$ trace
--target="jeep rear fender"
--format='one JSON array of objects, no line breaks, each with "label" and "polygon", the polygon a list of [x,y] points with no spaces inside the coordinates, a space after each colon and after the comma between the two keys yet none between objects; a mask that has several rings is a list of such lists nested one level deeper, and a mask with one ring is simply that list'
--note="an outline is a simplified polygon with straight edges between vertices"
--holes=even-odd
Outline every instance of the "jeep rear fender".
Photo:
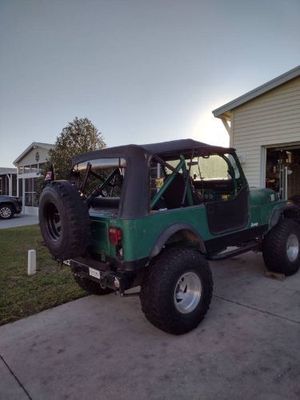
[{"label": "jeep rear fender", "polygon": [[200,252],[206,254],[206,248],[203,240],[199,234],[194,227],[188,224],[174,224],[166,229],[159,237],[156,242],[150,253],[150,259],[158,255],[167,243],[176,242],[183,242],[191,244],[199,248]]}]

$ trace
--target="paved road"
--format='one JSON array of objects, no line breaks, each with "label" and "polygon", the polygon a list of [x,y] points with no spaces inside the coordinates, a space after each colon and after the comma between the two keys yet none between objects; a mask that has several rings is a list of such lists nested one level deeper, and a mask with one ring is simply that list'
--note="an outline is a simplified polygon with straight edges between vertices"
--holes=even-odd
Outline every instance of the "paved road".
[{"label": "paved road", "polygon": [[17,227],[29,225],[33,225],[38,224],[38,217],[33,215],[29,215],[19,214],[21,215],[17,215],[10,219],[6,220],[0,219],[0,229],[3,229]]},{"label": "paved road", "polygon": [[215,293],[209,313],[203,323],[195,331],[183,336],[175,337],[159,331],[146,321],[140,309],[138,297],[120,298],[114,295],[103,297],[90,296],[55,308],[17,322],[0,327],[0,398],[7,400],[97,399],[102,400],[242,400],[300,400],[300,273],[281,281],[265,277],[261,256],[251,253],[225,262],[219,262],[212,265],[215,284]]}]

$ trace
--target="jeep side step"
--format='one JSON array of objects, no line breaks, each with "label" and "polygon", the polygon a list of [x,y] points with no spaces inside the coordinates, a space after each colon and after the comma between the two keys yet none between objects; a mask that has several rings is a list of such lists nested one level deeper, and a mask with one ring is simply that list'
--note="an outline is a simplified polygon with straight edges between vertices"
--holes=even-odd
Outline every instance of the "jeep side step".
[{"label": "jeep side step", "polygon": [[210,260],[222,260],[228,258],[245,253],[249,251],[258,249],[259,245],[260,244],[256,241],[252,241],[244,245],[233,250],[225,251],[222,252],[214,255],[208,255],[207,259],[208,258]]}]

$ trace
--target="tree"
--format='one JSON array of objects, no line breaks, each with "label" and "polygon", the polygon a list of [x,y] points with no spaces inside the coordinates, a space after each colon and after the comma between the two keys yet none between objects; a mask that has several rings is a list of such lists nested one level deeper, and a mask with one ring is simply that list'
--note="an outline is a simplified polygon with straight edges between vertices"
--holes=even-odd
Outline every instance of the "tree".
[{"label": "tree", "polygon": [[100,149],[106,146],[102,135],[92,123],[89,119],[75,117],[75,119],[66,126],[57,138],[54,149],[49,151],[49,161],[53,164],[55,172],[55,179],[67,179],[70,171],[72,158],[77,155],[86,152]]}]

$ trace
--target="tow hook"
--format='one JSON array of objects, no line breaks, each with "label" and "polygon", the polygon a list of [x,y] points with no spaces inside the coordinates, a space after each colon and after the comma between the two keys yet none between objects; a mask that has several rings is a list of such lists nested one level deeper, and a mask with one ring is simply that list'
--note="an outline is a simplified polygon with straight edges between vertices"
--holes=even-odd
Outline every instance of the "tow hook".
[{"label": "tow hook", "polygon": [[114,287],[115,293],[121,295],[119,296],[124,296],[125,289],[121,279],[120,277],[115,276],[114,279],[113,283]]},{"label": "tow hook", "polygon": [[114,287],[118,290],[119,290],[121,286],[120,279],[117,277],[115,277],[114,280],[113,285],[114,283]]},{"label": "tow hook", "polygon": [[114,290],[116,294],[118,294],[123,297],[124,296],[130,296],[137,295],[136,293],[132,293],[128,294],[124,292],[126,291],[132,287],[132,284],[134,280],[134,276],[129,273],[121,273],[113,272],[109,271],[111,272],[106,272],[102,277],[100,282],[101,286],[106,287],[108,287]]},{"label": "tow hook", "polygon": [[104,287],[108,287],[119,293],[121,295],[123,295],[125,290],[127,289],[126,284],[126,282],[124,278],[120,276],[115,274],[115,273],[108,272],[102,275],[104,276],[101,278],[100,285]]}]

